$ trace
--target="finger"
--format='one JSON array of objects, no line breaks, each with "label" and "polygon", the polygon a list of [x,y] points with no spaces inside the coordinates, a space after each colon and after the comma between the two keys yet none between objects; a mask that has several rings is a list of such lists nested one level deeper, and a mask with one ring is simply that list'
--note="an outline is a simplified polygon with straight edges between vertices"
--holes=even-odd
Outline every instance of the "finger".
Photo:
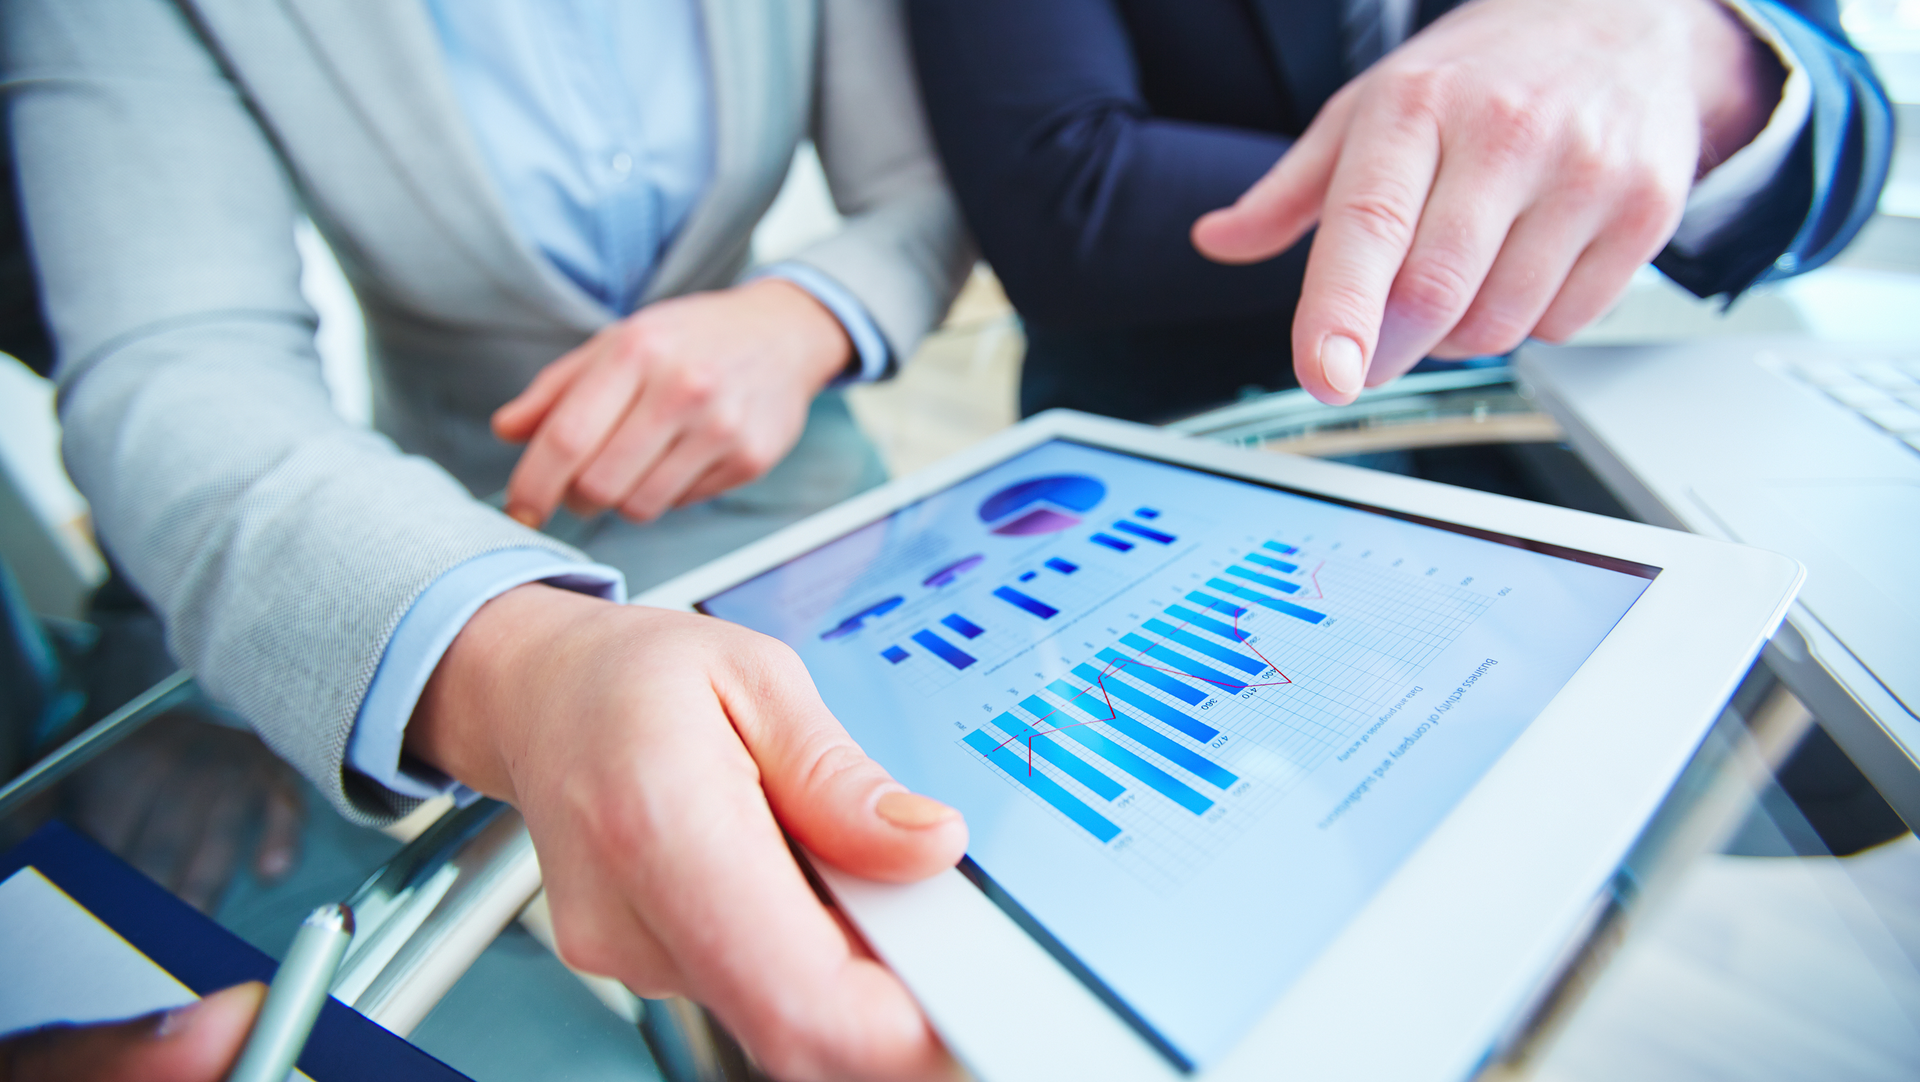
[{"label": "finger", "polygon": [[1439,162],[1440,144],[1433,124],[1385,111],[1376,117],[1357,113],[1331,184],[1309,258],[1293,328],[1294,365],[1302,387],[1324,402],[1349,403],[1360,390],[1377,343],[1387,297],[1411,246]]},{"label": "finger", "polygon": [[[655,704],[685,722],[656,739],[671,740],[677,767],[624,790],[613,817],[627,826],[609,836],[617,854],[611,865],[646,922],[689,980],[690,993],[716,1013],[772,1075],[779,1077],[909,1077],[927,1074],[943,1055],[910,996],[894,977],[876,964],[858,959],[801,874],[760,790],[760,772],[722,717],[701,725],[699,718],[716,713],[711,691],[701,686],[696,694]],[[665,746],[641,749],[656,761],[665,757]]]},{"label": "finger", "polygon": [[224,778],[215,795],[197,794],[191,798],[207,804],[206,816],[195,836],[188,839],[174,893],[203,913],[210,913],[231,880],[238,862],[243,833],[248,829],[247,814],[252,803],[238,777]]},{"label": "finger", "polygon": [[1194,223],[1190,239],[1205,257],[1223,263],[1249,263],[1267,259],[1293,246],[1311,227],[1320,214],[1328,186],[1340,156],[1348,119],[1353,108],[1354,94],[1343,92],[1328,103],[1303,135],[1268,172],[1229,207],[1209,212]]},{"label": "finger", "polygon": [[1454,359],[1503,354],[1517,348],[1537,325],[1594,235],[1599,219],[1593,208],[1568,199],[1556,199],[1536,205],[1520,216],[1469,309],[1444,339],[1428,352],[1435,356]]},{"label": "finger", "polygon": [[521,444],[530,439],[540,422],[604,344],[597,336],[544,367],[520,394],[503,405],[492,416],[491,423],[494,434],[504,440]]},{"label": "finger", "polygon": [[1626,290],[1634,273],[1658,254],[1678,222],[1681,200],[1676,197],[1669,202],[1649,195],[1627,199],[1624,211],[1599,231],[1598,237],[1581,256],[1533,332],[1547,342],[1563,341],[1606,311]]},{"label": "finger", "polygon": [[682,501],[683,495],[698,481],[710,472],[717,470],[728,476],[750,477],[753,473],[735,456],[721,457],[730,448],[724,435],[710,430],[684,433],[620,506],[622,515],[635,521],[650,521]]},{"label": "finger", "polygon": [[630,360],[604,359],[581,372],[541,422],[508,481],[507,513],[523,521],[544,522],[556,510],[580,470],[598,453],[641,390],[642,366]]},{"label": "finger", "polygon": [[192,763],[185,763],[155,787],[151,795],[148,814],[126,855],[128,861],[168,890],[177,895],[196,844],[202,835],[216,797],[197,785]]},{"label": "finger", "polygon": [[675,502],[674,507],[685,507],[700,503],[748,482],[754,478],[740,462],[721,462],[714,465],[688,488]]},{"label": "finger", "polygon": [[659,468],[670,447],[686,428],[684,421],[663,415],[654,397],[643,391],[621,421],[612,435],[574,482],[569,495],[570,506],[577,501],[582,507],[601,508],[617,507],[633,518],[625,506],[637,488]]},{"label": "finger", "polygon": [[1517,240],[1512,230],[1535,188],[1535,169],[1516,168],[1511,156],[1483,156],[1468,147],[1462,164],[1442,166],[1421,209],[1414,240],[1395,276],[1383,313],[1379,336],[1367,374],[1367,386],[1377,386],[1393,380],[1415,365],[1463,319],[1480,293],[1502,249]]},{"label": "finger", "polygon": [[869,878],[900,882],[921,878],[956,864],[965,851],[967,827],[957,811],[929,798],[909,792],[858,747],[819,697],[803,665],[790,650],[769,640],[763,649],[733,654],[739,665],[738,686],[720,689],[723,703],[761,773],[761,783],[778,818],[799,843],[842,869]]},{"label": "finger", "polygon": [[287,875],[299,862],[303,827],[306,819],[306,808],[303,796],[287,775],[280,772],[264,802],[264,822],[256,848],[253,863],[255,875],[264,882],[272,883]]},{"label": "finger", "polygon": [[237,1058],[265,993],[265,985],[249,981],[173,1010],[100,1025],[47,1027],[0,1041],[0,1068],[11,1064],[11,1077],[19,1082],[56,1079],[65,1082],[219,1082]]}]

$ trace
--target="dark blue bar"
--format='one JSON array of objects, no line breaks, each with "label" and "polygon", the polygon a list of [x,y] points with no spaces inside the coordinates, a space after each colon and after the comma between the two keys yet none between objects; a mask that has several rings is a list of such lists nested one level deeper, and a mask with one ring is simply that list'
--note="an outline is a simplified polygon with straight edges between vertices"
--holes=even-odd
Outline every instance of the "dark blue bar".
[{"label": "dark blue bar", "polygon": [[1244,642],[1250,637],[1249,633],[1236,628],[1181,606],[1176,605],[1166,608],[1166,613],[1190,626],[1200,628],[1227,639],[1238,642]]},{"label": "dark blue bar", "polygon": [[1114,523],[1114,528],[1162,545],[1170,544],[1177,540],[1176,536],[1164,533],[1133,522],[1123,520]]},{"label": "dark blue bar", "polygon": [[1250,675],[1258,676],[1268,668],[1265,662],[1187,631],[1182,630],[1157,619],[1149,619],[1143,627],[1149,631],[1201,653],[1233,666]]},{"label": "dark blue bar", "polygon": [[1201,814],[1213,806],[1214,802],[1130,750],[1108,738],[1091,727],[1082,725],[1065,730],[1063,734],[1195,814]]},{"label": "dark blue bar", "polygon": [[1191,705],[1196,705],[1204,701],[1210,693],[1198,690],[1168,674],[1148,665],[1135,658],[1129,658],[1112,649],[1099,651],[1096,657],[1113,667],[1108,671],[1118,671],[1124,668],[1129,676],[1155,687]]},{"label": "dark blue bar", "polygon": [[1019,581],[1025,582],[1030,581],[1037,577],[1037,572],[1031,571],[1023,572],[1019,577]]},{"label": "dark blue bar", "polygon": [[976,663],[977,659],[945,641],[931,631],[923,630],[914,633],[911,638],[954,668],[962,670]]},{"label": "dark blue bar", "polygon": [[1050,619],[1059,613],[1057,609],[1009,587],[1001,586],[994,591],[994,596],[1010,603],[1042,619]]},{"label": "dark blue bar", "polygon": [[1279,543],[1274,541],[1268,541],[1263,543],[1262,547],[1266,549],[1280,553],[1284,555],[1293,555],[1298,552],[1297,548]]},{"label": "dark blue bar", "polygon": [[1112,710],[1096,691],[1077,689],[1063,680],[1056,680],[1048,685],[1048,690],[1059,696],[1077,710],[1106,724],[1196,776],[1225,791],[1239,781],[1238,776],[1154,729],[1117,710]]},{"label": "dark blue bar", "polygon": [[1225,573],[1285,593],[1292,593],[1299,591],[1299,586],[1295,583],[1254,572],[1240,566],[1230,566],[1225,569]]},{"label": "dark blue bar", "polygon": [[1029,770],[1025,760],[1008,747],[998,746],[996,741],[982,730],[976,728],[963,741],[987,758],[990,762],[1104,843],[1121,834],[1121,829],[1043,773]]},{"label": "dark blue bar", "polygon": [[1293,563],[1276,559],[1257,553],[1249,553],[1244,558],[1249,562],[1286,573],[1292,573],[1298,571],[1298,565]]},{"label": "dark blue bar", "polygon": [[1159,517],[1160,513],[1157,509],[1142,507],[1136,510],[1135,514],[1139,517],[1151,520]]},{"label": "dark blue bar", "polygon": [[1246,615],[1247,609],[1229,603],[1197,592],[1191,592],[1186,596],[1186,600],[1218,612],[1222,612],[1231,617],[1237,618]]},{"label": "dark blue bar", "polygon": [[891,645],[881,652],[881,656],[893,664],[897,664],[905,660],[910,656],[908,652],[896,645]]},{"label": "dark blue bar", "polygon": [[1130,543],[1103,533],[1095,533],[1090,538],[1093,542],[1121,552],[1131,551],[1134,546]]},{"label": "dark blue bar", "polygon": [[1081,664],[1072,670],[1073,675],[1142,710],[1157,719],[1203,743],[1218,735],[1218,731],[1192,718],[1125,682],[1112,676],[1103,677],[1089,665]]},{"label": "dark blue bar", "polygon": [[1046,561],[1045,566],[1059,573],[1070,575],[1078,570],[1078,566],[1060,558],[1051,558]]},{"label": "dark blue bar", "polygon": [[951,614],[941,619],[943,625],[969,639],[977,638],[984,633],[982,629],[958,614]]},{"label": "dark blue bar", "polygon": [[1247,687],[1246,681],[1229,675],[1162,645],[1153,643],[1141,636],[1129,633],[1120,640],[1124,645],[1191,675],[1217,688],[1233,693],[1238,693]]}]

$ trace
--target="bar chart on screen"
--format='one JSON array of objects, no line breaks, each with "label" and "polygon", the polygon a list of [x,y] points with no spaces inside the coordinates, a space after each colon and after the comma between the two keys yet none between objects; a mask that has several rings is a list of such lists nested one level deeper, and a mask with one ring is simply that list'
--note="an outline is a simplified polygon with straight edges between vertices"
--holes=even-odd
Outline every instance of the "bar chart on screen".
[{"label": "bar chart on screen", "polygon": [[1030,679],[1007,690],[1014,701],[965,729],[959,741],[981,764],[1153,888],[1174,889],[1316,770],[1354,745],[1388,702],[1416,686],[1421,670],[1494,604],[1497,595],[1437,581],[1432,571],[1399,558],[1377,566],[1373,551],[1337,540],[1255,538],[1221,553],[1189,552],[1141,582],[1057,644],[1053,657],[1019,674]]}]

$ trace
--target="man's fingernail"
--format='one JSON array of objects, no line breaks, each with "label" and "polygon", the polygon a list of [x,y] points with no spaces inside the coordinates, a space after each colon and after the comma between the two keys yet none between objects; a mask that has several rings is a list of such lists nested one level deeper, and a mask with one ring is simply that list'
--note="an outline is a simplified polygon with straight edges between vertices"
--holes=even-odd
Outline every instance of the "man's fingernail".
[{"label": "man's fingernail", "polygon": [[522,507],[516,507],[508,509],[507,514],[516,521],[525,526],[532,529],[539,529],[542,524],[542,519],[537,513],[530,509]]},{"label": "man's fingernail", "polygon": [[949,820],[959,815],[956,810],[929,797],[906,791],[893,791],[882,795],[876,805],[876,812],[890,824],[903,829],[923,829]]},{"label": "man's fingernail", "polygon": [[1323,378],[1332,389],[1341,394],[1356,394],[1362,387],[1364,376],[1364,354],[1359,344],[1351,338],[1340,335],[1333,335],[1325,339],[1321,347],[1320,358]]}]

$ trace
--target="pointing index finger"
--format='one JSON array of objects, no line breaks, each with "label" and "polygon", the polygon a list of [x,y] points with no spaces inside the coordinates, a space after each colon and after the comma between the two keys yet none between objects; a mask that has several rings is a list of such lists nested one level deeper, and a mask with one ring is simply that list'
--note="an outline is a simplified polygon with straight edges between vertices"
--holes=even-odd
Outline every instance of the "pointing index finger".
[{"label": "pointing index finger", "polygon": [[1388,295],[1410,249],[1440,158],[1439,133],[1430,120],[1415,114],[1373,106],[1358,110],[1335,167],[1308,264],[1293,328],[1293,349],[1299,383],[1324,402],[1343,404],[1357,396],[1377,347]]}]

